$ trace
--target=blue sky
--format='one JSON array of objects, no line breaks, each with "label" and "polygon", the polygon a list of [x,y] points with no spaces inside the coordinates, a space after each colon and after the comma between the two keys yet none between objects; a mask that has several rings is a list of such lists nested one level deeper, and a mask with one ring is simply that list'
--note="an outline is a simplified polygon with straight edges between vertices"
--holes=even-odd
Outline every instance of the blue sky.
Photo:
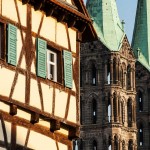
[{"label": "blue sky", "polygon": [[[120,18],[120,20],[124,20],[125,22],[125,31],[127,35],[129,42],[131,42],[132,38],[133,30],[134,26],[135,16],[137,4],[137,0],[116,0],[119,14]],[[83,0],[85,1],[87,0]]]}]

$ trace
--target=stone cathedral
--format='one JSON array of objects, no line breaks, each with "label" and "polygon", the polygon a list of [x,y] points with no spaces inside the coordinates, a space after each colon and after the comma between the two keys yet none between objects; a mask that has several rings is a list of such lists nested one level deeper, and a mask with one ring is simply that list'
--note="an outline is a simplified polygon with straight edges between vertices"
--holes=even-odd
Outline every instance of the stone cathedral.
[{"label": "stone cathedral", "polygon": [[124,22],[120,21],[115,0],[87,0],[86,7],[93,21],[93,25],[99,39],[96,41],[84,43],[81,47],[81,55],[80,74],[81,78],[80,83],[81,89],[80,93],[81,127],[81,137],[78,145],[80,150],[150,150],[150,102],[149,104],[150,96],[150,14],[150,0],[138,0],[132,44],[130,45],[124,29]]}]

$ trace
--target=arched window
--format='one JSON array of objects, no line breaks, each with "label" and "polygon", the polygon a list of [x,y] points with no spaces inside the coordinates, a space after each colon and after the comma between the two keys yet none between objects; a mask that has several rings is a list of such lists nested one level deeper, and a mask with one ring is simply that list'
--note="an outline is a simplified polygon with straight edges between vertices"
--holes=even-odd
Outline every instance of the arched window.
[{"label": "arched window", "polygon": [[131,88],[131,66],[129,64],[127,67],[127,89],[130,90]]},{"label": "arched window", "polygon": [[143,95],[141,91],[139,91],[138,94],[138,98],[139,110],[140,112],[143,111]]},{"label": "arched window", "polygon": [[108,104],[107,108],[108,118],[108,122],[110,122],[111,118],[111,108],[110,97],[110,93],[108,96]]},{"label": "arched window", "polygon": [[123,89],[124,84],[123,86],[123,79],[124,81],[123,74],[123,68],[121,66],[120,75],[120,80],[121,86]]},{"label": "arched window", "polygon": [[139,138],[138,136],[139,141],[139,145],[142,146],[143,146],[143,125],[141,123],[139,126],[138,133]]},{"label": "arched window", "polygon": [[127,104],[127,108],[128,118],[128,127],[131,127],[132,125],[132,101],[133,100],[129,99]]},{"label": "arched window", "polygon": [[121,112],[122,124],[124,124],[125,120],[125,111],[124,104],[125,103],[121,102]]},{"label": "arched window", "polygon": [[96,85],[96,71],[97,73],[96,69],[95,64],[93,64],[92,67],[92,85]]},{"label": "arched window", "polygon": [[117,106],[116,99],[117,97],[115,96],[117,96],[115,92],[114,94],[113,103],[113,110],[114,120],[116,123],[117,119],[116,121],[117,115],[116,104]]},{"label": "arched window", "polygon": [[108,146],[108,150],[112,150],[112,146],[111,137],[109,135]]},{"label": "arched window", "polygon": [[131,140],[129,140],[128,146],[128,150],[133,150],[133,141]]},{"label": "arched window", "polygon": [[110,63],[107,63],[107,84],[110,84]]},{"label": "arched window", "polygon": [[118,143],[116,135],[114,138],[114,150],[118,150]]},{"label": "arched window", "polygon": [[93,106],[92,104],[93,110],[92,114],[93,118],[93,124],[96,124],[97,120],[97,103],[95,99],[93,99]]},{"label": "arched window", "polygon": [[116,75],[117,77],[116,70],[117,72],[116,64],[117,66],[116,62],[116,58],[114,58],[113,63],[113,83],[116,84]]},{"label": "arched window", "polygon": [[97,143],[94,139],[93,144],[93,150],[98,150],[97,147]]}]

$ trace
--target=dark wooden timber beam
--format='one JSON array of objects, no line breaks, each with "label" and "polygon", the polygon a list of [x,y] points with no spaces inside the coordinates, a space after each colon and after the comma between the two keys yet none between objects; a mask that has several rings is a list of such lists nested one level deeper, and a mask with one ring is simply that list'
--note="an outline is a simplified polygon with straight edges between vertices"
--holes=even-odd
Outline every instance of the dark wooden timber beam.
[{"label": "dark wooden timber beam", "polygon": [[70,16],[70,17],[67,24],[68,24],[68,27],[74,27],[76,23],[76,18],[72,16]]},{"label": "dark wooden timber beam", "polygon": [[43,4],[44,6],[45,0],[36,0],[34,7],[35,10],[40,10],[42,7]]},{"label": "dark wooden timber beam", "polygon": [[58,6],[48,6],[48,4],[46,4],[45,13],[46,11],[46,16],[49,17],[47,16],[52,16],[54,12],[57,7]]},{"label": "dark wooden timber beam", "polygon": [[10,107],[10,115],[14,116],[15,115],[17,114],[17,105],[13,104],[11,104]]},{"label": "dark wooden timber beam", "polygon": [[22,3],[23,5],[29,3],[30,0],[22,0]]},{"label": "dark wooden timber beam", "polygon": [[57,19],[58,22],[63,22],[65,18],[65,16],[66,18],[68,13],[66,12],[61,11],[60,10],[59,15]]},{"label": "dark wooden timber beam", "polygon": [[69,128],[69,133],[68,138],[71,140],[79,138],[79,127],[74,128],[72,127]]},{"label": "dark wooden timber beam", "polygon": [[51,122],[50,131],[53,132],[57,130],[60,130],[60,121],[56,120],[51,120]]},{"label": "dark wooden timber beam", "polygon": [[38,113],[32,112],[31,115],[31,120],[30,121],[32,124],[40,122],[39,121],[39,114]]}]

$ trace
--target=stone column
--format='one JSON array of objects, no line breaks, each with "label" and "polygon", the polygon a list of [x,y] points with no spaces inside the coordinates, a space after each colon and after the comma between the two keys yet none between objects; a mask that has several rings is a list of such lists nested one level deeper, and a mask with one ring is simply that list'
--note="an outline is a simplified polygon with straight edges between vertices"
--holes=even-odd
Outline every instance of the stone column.
[{"label": "stone column", "polygon": [[133,70],[133,88],[134,92],[136,87],[135,86],[135,67]]},{"label": "stone column", "polygon": [[134,82],[133,73],[133,69],[131,67],[130,76],[130,82],[131,80],[130,84],[131,88],[130,88],[133,92],[133,80]]},{"label": "stone column", "polygon": [[116,84],[118,84],[119,78],[119,67],[118,62],[117,60],[115,65],[116,65],[115,69],[116,67],[116,82],[115,80]]},{"label": "stone column", "polygon": [[109,122],[108,121],[108,96],[105,96],[105,109],[106,107],[105,112],[105,123]]}]

